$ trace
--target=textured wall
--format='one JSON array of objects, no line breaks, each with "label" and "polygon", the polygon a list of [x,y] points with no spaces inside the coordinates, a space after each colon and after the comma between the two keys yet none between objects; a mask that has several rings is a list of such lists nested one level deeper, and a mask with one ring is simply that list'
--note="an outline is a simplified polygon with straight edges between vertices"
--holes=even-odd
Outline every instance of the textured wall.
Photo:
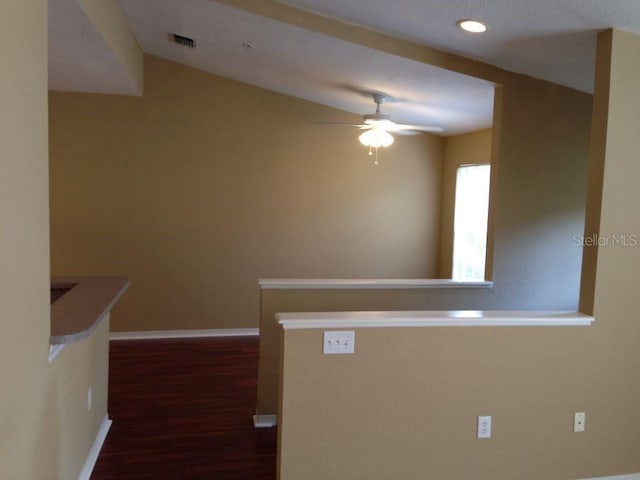
[{"label": "textured wall", "polygon": [[591,119],[591,96],[562,87],[525,77],[514,76],[511,82],[501,88],[492,133],[492,173],[490,217],[493,234],[489,239],[489,245],[493,244],[493,289],[357,290],[266,290],[262,292],[261,313],[261,339],[258,399],[258,411],[262,414],[276,413],[280,347],[280,330],[273,315],[279,312],[366,310],[438,310],[461,309],[496,310],[577,310],[580,282],[582,248],[576,245],[575,235],[582,235],[584,227],[587,167]]},{"label": "textured wall", "polygon": [[[602,236],[598,256],[586,255],[585,261],[597,261],[597,267],[588,264],[586,281],[594,280],[594,288],[586,288],[596,321],[590,328],[514,328],[376,329],[356,331],[356,354],[340,358],[321,355],[322,331],[286,331],[284,339],[280,479],[385,478],[446,478],[559,480],[606,477],[640,472],[640,429],[638,368],[640,361],[637,291],[640,260],[637,231],[640,220],[637,189],[640,167],[637,160],[640,100],[635,91],[640,78],[640,68],[635,60],[640,50],[640,36],[618,31],[600,33],[592,154],[591,185],[601,185],[602,201],[589,202],[601,208],[601,212],[588,212],[592,228]],[[520,173],[510,169],[515,178],[532,182],[566,169],[564,164],[546,165],[544,159],[551,144],[541,144],[539,172],[525,166]],[[475,440],[476,417],[480,415],[493,415],[493,437],[488,440]],[[501,207],[496,216],[496,254],[499,263],[500,245],[508,246],[525,235],[513,235],[510,241],[500,240]],[[578,434],[572,432],[573,412],[586,411],[586,432]],[[568,138],[575,133],[577,122],[549,125],[549,129],[563,129]],[[536,144],[520,136],[507,143],[533,150]],[[535,197],[536,184],[526,187],[527,196]],[[546,223],[537,215],[531,229]],[[517,198],[513,208],[529,203]],[[500,269],[496,270],[495,280],[500,281]],[[518,219],[516,210],[508,219]],[[571,152],[568,144],[561,152]],[[515,184],[508,192],[516,194]]]}]

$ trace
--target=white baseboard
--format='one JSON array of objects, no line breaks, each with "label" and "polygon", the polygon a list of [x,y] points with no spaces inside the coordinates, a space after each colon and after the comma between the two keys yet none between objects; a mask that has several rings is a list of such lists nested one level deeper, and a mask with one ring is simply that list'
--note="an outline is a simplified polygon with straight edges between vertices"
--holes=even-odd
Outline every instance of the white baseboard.
[{"label": "white baseboard", "polygon": [[635,474],[630,474],[614,476],[601,477],[586,479],[582,479],[585,480],[640,480],[640,473],[633,473]]},{"label": "white baseboard", "polygon": [[206,329],[184,330],[166,330],[144,331],[120,332],[110,332],[110,340],[116,341],[123,340],[167,339],[182,338],[219,337],[242,336],[255,336],[259,335],[259,328],[238,328],[236,329]]},{"label": "white baseboard", "polygon": [[256,428],[268,428],[273,427],[277,425],[277,415],[259,415],[257,414],[253,416],[254,426]]},{"label": "white baseboard", "polygon": [[[97,433],[82,469],[77,480],[89,480],[93,471],[103,444],[110,428],[112,424],[112,420],[106,415]],[[255,428],[269,428],[277,425],[277,415],[261,415],[255,414],[253,418]],[[582,480],[640,480],[640,473],[584,479]]]},{"label": "white baseboard", "polygon": [[106,415],[97,433],[82,469],[77,480],[90,480],[91,475],[97,461],[100,451],[113,421]]}]

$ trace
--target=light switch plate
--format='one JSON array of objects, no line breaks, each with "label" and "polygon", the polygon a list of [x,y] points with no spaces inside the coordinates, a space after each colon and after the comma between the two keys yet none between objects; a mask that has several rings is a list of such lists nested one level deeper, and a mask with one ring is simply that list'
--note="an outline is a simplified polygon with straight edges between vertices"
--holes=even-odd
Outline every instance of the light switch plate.
[{"label": "light switch plate", "polygon": [[323,354],[354,354],[355,333],[354,331],[325,331],[323,339]]}]

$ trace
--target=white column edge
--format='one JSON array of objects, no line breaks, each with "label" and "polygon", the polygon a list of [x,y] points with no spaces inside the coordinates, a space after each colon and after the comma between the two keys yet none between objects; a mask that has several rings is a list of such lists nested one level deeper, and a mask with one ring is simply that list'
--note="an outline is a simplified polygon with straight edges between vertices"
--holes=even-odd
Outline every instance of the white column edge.
[{"label": "white column edge", "polygon": [[633,474],[628,474],[613,476],[599,477],[595,478],[581,479],[582,480],[640,480],[640,473],[635,473]]}]

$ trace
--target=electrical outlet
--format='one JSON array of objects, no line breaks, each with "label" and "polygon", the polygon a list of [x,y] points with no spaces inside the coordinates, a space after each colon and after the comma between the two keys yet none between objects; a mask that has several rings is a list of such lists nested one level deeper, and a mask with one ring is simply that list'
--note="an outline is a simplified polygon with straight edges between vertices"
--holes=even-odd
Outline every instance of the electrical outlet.
[{"label": "electrical outlet", "polygon": [[584,412],[577,412],[575,413],[574,414],[574,432],[578,433],[580,432],[584,432],[585,430],[586,413]]},{"label": "electrical outlet", "polygon": [[491,432],[492,416],[479,416],[477,423],[477,439],[484,439],[491,438]]},{"label": "electrical outlet", "polygon": [[355,333],[354,331],[325,331],[323,339],[323,354],[354,354]]},{"label": "electrical outlet", "polygon": [[87,392],[87,406],[88,410],[91,410],[92,406],[92,389],[90,386]]}]

